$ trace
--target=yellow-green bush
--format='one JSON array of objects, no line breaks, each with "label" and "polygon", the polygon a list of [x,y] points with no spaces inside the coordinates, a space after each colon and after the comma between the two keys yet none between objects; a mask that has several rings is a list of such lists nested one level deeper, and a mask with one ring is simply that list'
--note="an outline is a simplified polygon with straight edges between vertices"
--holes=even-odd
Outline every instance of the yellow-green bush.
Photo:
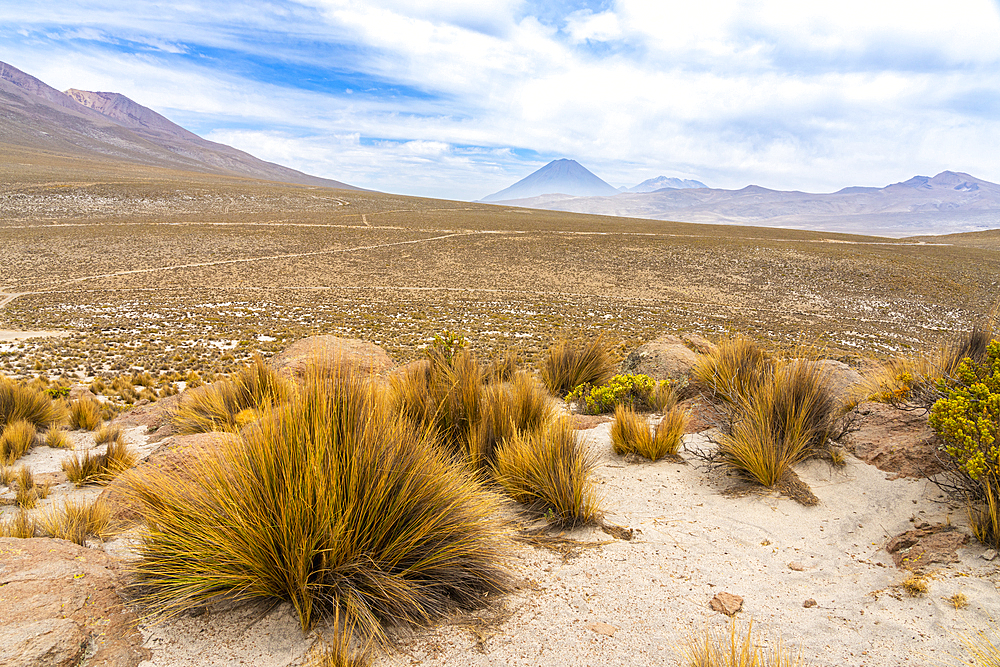
[{"label": "yellow-green bush", "polygon": [[941,438],[954,470],[960,477],[974,505],[972,512],[972,524],[977,537],[985,543],[1000,547],[1000,462],[1000,344],[1000,340],[989,343],[985,359],[981,363],[968,358],[959,363],[954,375],[955,384],[949,387],[942,381],[941,388],[947,395],[935,403],[930,411],[929,424]]},{"label": "yellow-green bush", "polygon": [[600,414],[614,411],[620,404],[638,411],[660,411],[676,402],[676,396],[669,381],[657,381],[645,374],[618,374],[604,384],[596,386],[589,383],[585,383],[577,387],[567,395],[566,400],[576,403],[581,412],[588,414]]}]

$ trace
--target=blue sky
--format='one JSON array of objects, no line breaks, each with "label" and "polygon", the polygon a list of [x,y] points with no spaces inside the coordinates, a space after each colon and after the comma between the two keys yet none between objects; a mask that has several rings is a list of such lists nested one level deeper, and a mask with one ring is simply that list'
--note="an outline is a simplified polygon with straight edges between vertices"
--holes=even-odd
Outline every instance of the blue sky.
[{"label": "blue sky", "polygon": [[882,185],[951,168],[1000,183],[1000,1],[845,0],[835,3],[733,0],[550,2],[439,0],[315,0],[254,2],[74,0],[51,2],[7,0],[0,12],[0,58],[62,90],[70,87],[123,93],[201,135],[304,171],[385,192],[474,200],[507,186],[556,157],[574,158],[611,184],[629,186],[658,175],[698,179],[714,187],[739,188],[751,183],[778,189],[831,191],[847,185]]}]

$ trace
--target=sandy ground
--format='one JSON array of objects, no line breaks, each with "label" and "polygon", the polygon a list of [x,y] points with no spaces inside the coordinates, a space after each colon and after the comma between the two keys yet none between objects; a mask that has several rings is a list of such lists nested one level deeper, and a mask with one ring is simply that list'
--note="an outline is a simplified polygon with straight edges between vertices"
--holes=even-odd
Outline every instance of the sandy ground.
[{"label": "sandy ground", "polygon": [[[926,595],[912,598],[897,586],[905,579],[884,549],[887,540],[921,522],[966,524],[964,513],[926,480],[888,479],[886,474],[851,457],[841,469],[817,460],[796,469],[822,502],[809,508],[776,494],[724,495],[725,477],[688,462],[631,463],[611,452],[609,423],[580,433],[600,455],[599,480],[609,521],[636,530],[632,541],[617,540],[593,528],[566,535],[590,544],[567,553],[524,545],[512,565],[519,587],[495,606],[400,638],[395,654],[379,656],[374,664],[383,667],[410,665],[612,666],[677,665],[685,638],[708,627],[727,628],[730,619],[708,608],[710,599],[721,590],[743,596],[744,606],[737,616],[800,650],[807,664],[829,666],[957,665],[964,652],[956,634],[994,626],[1000,615],[1000,561],[984,560],[985,548],[974,541],[959,551],[960,562],[934,571]],[[303,664],[317,633],[303,638],[289,605],[237,605],[220,602],[200,614],[141,628],[152,657],[142,667],[286,666]],[[50,467],[58,456],[39,447],[24,461]],[[967,596],[969,605],[957,611],[945,598],[960,592]],[[106,544],[107,550],[122,553],[129,544],[125,537]],[[145,439],[136,429],[127,433],[131,442]],[[698,445],[700,436],[686,436],[688,444]],[[804,608],[806,599],[815,599],[817,606]]]},{"label": "sandy ground", "polygon": [[46,331],[42,330],[26,331],[4,329],[0,329],[0,342],[12,342],[26,340],[34,338],[47,337],[59,337],[69,335],[68,331]]}]

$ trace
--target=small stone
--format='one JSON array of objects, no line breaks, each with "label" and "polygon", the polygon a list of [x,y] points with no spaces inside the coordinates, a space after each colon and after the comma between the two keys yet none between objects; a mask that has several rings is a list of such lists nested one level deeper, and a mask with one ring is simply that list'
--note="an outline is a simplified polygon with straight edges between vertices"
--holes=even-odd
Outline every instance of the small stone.
[{"label": "small stone", "polygon": [[587,625],[586,628],[598,634],[610,637],[613,637],[618,628],[610,624],[602,622],[595,622]]},{"label": "small stone", "polygon": [[817,603],[815,599],[810,598],[804,601],[803,606],[805,608],[809,608],[816,607],[818,603]]},{"label": "small stone", "polygon": [[788,563],[788,568],[794,571],[798,571],[800,572],[805,570],[805,566],[801,563],[797,561],[793,561]]},{"label": "small stone", "polygon": [[733,616],[742,609],[743,602],[743,598],[737,595],[726,592],[720,592],[714,596],[710,602],[710,606],[714,611],[726,614],[728,616]]},{"label": "small stone", "polygon": [[993,549],[989,549],[984,552],[981,556],[984,560],[991,561],[995,559],[998,554],[997,550]]}]

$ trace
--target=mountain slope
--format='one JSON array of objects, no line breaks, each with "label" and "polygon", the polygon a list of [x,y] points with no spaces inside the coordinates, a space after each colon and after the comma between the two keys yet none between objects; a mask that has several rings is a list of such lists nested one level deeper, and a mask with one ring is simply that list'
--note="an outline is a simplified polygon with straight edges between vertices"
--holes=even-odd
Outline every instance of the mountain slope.
[{"label": "mountain slope", "polygon": [[942,234],[981,230],[1000,226],[1000,186],[960,172],[945,171],[933,177],[920,176],[881,188],[851,187],[827,194],[771,190],[757,186],[748,186],[739,190],[709,189],[666,189],[648,193],[625,193],[612,197],[537,197],[502,203],[521,206],[573,212],[703,223],[748,224],[807,229],[902,236],[918,234]]},{"label": "mountain slope", "polygon": [[556,159],[508,188],[485,197],[480,201],[489,202],[525,198],[557,193],[575,196],[588,196],[615,195],[618,191],[574,160],[566,159]]},{"label": "mountain slope", "polygon": [[159,167],[344,189],[358,189],[342,182],[317,177],[259,159],[238,149],[205,140],[173,123],[159,114],[117,93],[94,93],[71,89],[67,95],[12,66],[0,63],[0,144],[83,158],[118,160]]},{"label": "mountain slope", "polygon": [[706,188],[707,186],[699,181],[687,179],[680,179],[673,177],[658,176],[647,180],[631,188],[626,189],[625,192],[636,193],[642,193],[653,192],[662,189],[689,189]]}]

